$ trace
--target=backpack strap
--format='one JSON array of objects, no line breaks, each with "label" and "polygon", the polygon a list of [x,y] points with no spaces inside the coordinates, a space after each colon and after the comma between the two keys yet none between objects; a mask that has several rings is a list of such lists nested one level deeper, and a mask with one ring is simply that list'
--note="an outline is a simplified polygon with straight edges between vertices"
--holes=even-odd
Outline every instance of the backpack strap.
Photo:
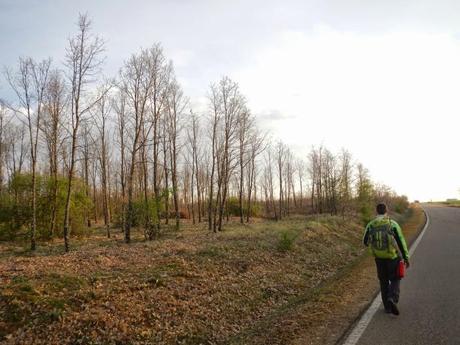
[{"label": "backpack strap", "polygon": [[[394,237],[392,227],[391,219],[392,218],[388,217],[388,224],[389,228],[388,231],[390,235]],[[387,248],[387,252],[390,253],[391,251],[390,247],[390,243],[388,243]]]},{"label": "backpack strap", "polygon": [[399,259],[403,258],[403,256],[401,250],[399,246],[398,239],[396,237],[397,235],[393,227],[391,222],[392,222],[391,218],[389,216],[390,226],[391,234],[392,234],[395,244],[396,249],[398,256]]},{"label": "backpack strap", "polygon": [[372,237],[376,235],[373,232],[373,222],[371,222],[369,229],[370,234],[369,235],[369,247],[371,250],[374,257],[376,257],[375,249],[374,248],[373,244],[374,238]]}]

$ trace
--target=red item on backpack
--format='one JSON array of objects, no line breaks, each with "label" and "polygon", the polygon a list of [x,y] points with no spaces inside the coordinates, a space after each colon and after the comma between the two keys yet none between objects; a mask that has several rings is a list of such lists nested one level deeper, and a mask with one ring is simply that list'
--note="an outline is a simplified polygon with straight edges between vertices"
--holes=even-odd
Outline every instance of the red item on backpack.
[{"label": "red item on backpack", "polygon": [[400,260],[398,264],[397,271],[397,275],[399,279],[403,278],[405,275],[405,262],[402,260]]}]

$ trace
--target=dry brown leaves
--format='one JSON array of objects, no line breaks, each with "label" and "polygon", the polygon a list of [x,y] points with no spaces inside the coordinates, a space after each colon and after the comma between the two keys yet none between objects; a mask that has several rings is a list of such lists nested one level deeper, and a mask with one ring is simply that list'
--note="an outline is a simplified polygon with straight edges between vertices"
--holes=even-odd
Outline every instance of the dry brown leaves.
[{"label": "dry brown leaves", "polygon": [[[242,334],[276,310],[286,307],[296,298],[330,277],[342,267],[362,253],[360,246],[361,228],[355,221],[324,217],[320,219],[299,219],[278,223],[262,222],[249,226],[229,226],[227,231],[217,234],[195,229],[184,231],[170,238],[165,238],[152,242],[137,242],[127,245],[118,240],[107,240],[97,237],[91,239],[81,247],[67,254],[56,254],[45,256],[30,256],[2,255],[0,261],[0,336],[4,344],[224,344],[237,335]],[[293,249],[284,253],[277,250],[280,232],[287,230],[296,232],[297,236]],[[293,318],[282,320],[284,328],[294,330],[297,320]]]}]

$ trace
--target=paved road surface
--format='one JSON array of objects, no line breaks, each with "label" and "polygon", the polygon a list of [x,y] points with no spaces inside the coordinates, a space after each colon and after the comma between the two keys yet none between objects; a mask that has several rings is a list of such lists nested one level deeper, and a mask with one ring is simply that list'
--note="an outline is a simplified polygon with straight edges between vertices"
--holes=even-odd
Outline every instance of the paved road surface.
[{"label": "paved road surface", "polygon": [[428,227],[411,260],[411,266],[401,284],[401,293],[399,307],[401,313],[398,317],[384,313],[381,304],[357,344],[362,345],[382,345],[386,344],[399,345],[417,345],[460,344],[460,208],[425,206],[430,220]]}]

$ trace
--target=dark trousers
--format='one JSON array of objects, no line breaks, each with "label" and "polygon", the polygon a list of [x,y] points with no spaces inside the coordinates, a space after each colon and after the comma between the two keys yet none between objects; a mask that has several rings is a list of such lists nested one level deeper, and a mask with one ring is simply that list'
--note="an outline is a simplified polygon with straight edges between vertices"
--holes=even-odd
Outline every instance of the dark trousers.
[{"label": "dark trousers", "polygon": [[375,258],[378,276],[380,282],[381,294],[382,300],[385,308],[388,308],[388,301],[391,300],[395,303],[398,303],[399,299],[400,287],[400,280],[397,276],[397,269],[400,258],[392,259],[383,259]]}]

